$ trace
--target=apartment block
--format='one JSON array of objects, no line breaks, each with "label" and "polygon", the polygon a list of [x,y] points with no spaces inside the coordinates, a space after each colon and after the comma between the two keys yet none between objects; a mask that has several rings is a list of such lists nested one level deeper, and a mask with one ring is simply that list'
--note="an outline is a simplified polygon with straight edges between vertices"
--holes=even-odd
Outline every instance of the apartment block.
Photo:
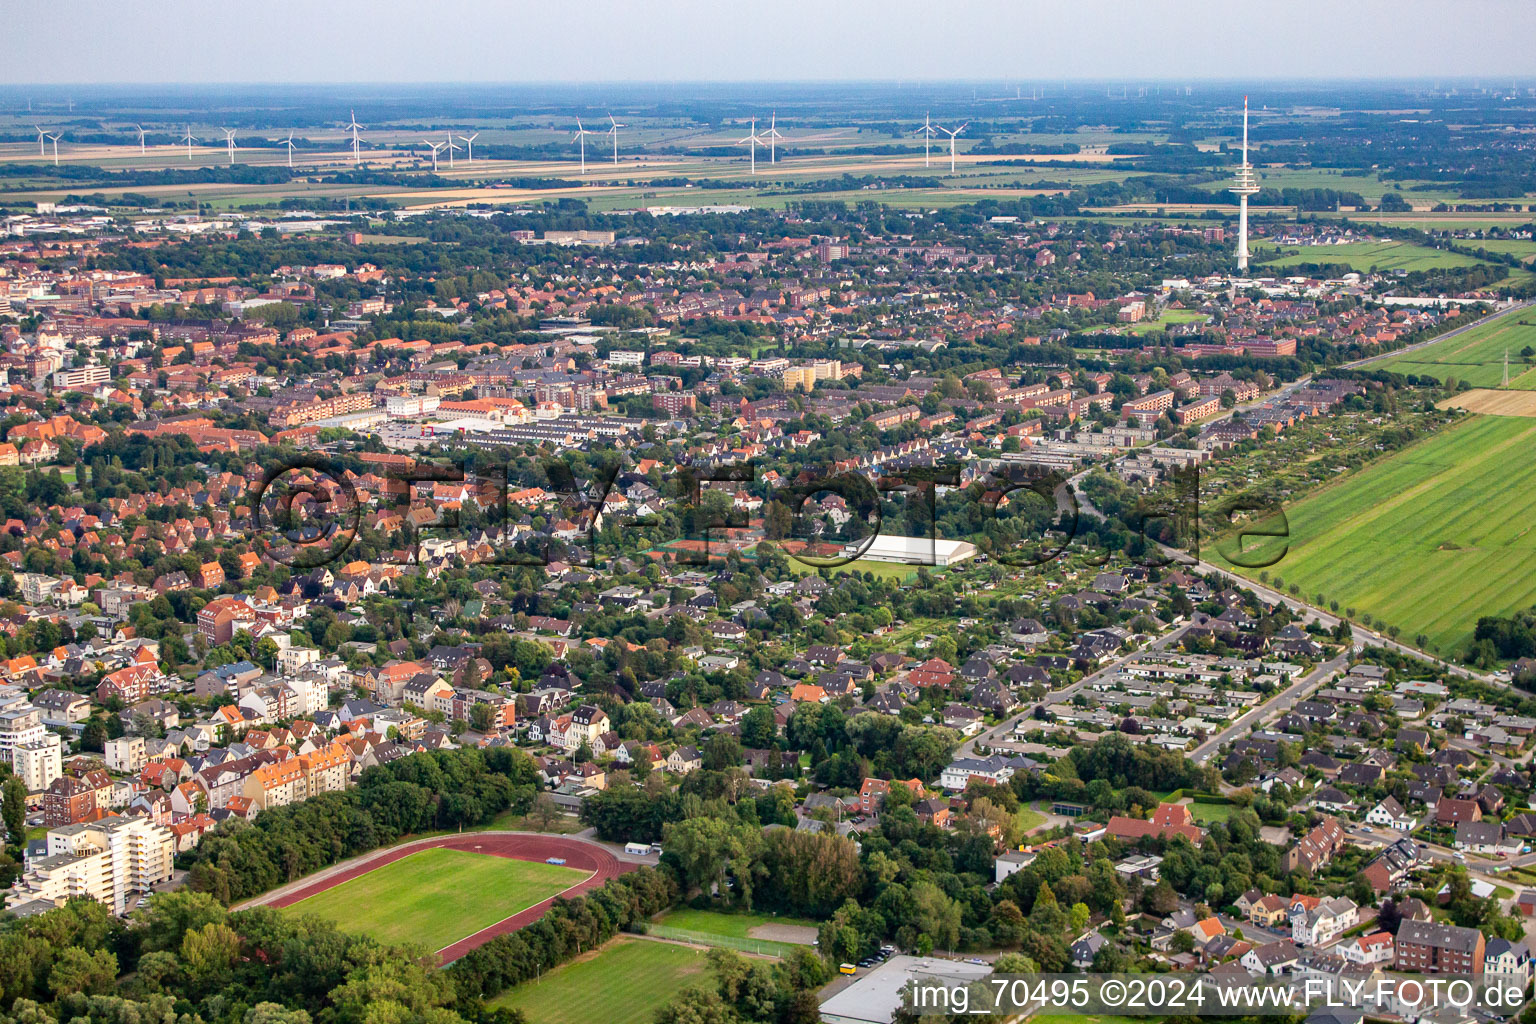
[{"label": "apartment block", "polygon": [[40,739],[14,747],[12,764],[14,773],[23,781],[29,793],[37,793],[46,790],[62,773],[62,740],[57,734],[47,733]]},{"label": "apartment block", "polygon": [[146,817],[116,817],[94,823],[70,825],[48,831],[46,856],[33,861],[6,896],[6,907],[13,910],[26,904],[58,905],[75,898],[95,899],[120,915],[128,909],[132,898],[171,878],[175,844],[170,830]]}]

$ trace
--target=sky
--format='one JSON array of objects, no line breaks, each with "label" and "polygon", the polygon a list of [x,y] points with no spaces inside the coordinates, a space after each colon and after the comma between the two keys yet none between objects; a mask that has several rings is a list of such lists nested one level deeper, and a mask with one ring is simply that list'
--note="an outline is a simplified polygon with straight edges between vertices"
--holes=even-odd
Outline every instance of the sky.
[{"label": "sky", "polygon": [[1263,4],[1228,0],[786,0],[744,4],[723,0],[430,0],[5,0],[0,22],[0,84],[217,83],[924,81],[1159,81],[1399,78],[1506,78],[1531,75],[1530,40],[1536,37],[1536,4],[1528,0],[1287,0]]}]

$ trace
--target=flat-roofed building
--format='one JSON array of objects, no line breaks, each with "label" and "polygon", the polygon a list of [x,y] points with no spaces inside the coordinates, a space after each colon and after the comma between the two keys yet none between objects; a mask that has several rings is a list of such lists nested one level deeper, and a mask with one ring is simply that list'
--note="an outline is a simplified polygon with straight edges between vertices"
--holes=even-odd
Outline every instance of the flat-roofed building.
[{"label": "flat-roofed building", "polygon": [[19,745],[14,748],[12,764],[14,773],[23,781],[29,793],[44,792],[62,773],[62,740],[57,734],[47,733],[40,739]]},{"label": "flat-roofed building", "polygon": [[125,913],[134,894],[146,892],[171,878],[174,853],[174,840],[170,830],[146,817],[113,817],[94,823],[70,825],[50,830],[46,838],[47,848],[44,857],[31,861],[5,898],[7,909],[34,903],[61,905],[72,898],[89,898],[102,903],[118,914]]},{"label": "flat-roofed building", "polygon": [[880,534],[871,540],[867,538],[852,542],[844,547],[843,555],[875,561],[914,565],[925,565],[944,568],[975,557],[976,547],[968,542],[943,539]]}]

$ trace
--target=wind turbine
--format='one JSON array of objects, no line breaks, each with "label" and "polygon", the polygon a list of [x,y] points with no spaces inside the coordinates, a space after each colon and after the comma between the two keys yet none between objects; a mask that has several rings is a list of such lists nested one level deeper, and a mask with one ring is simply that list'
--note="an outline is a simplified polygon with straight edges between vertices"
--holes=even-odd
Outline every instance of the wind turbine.
[{"label": "wind turbine", "polygon": [[950,170],[951,174],[955,174],[956,138],[968,125],[968,121],[956,129],[952,130],[945,129],[941,126],[937,126],[939,131],[945,132],[950,138],[949,144],[951,165]]},{"label": "wind turbine", "polygon": [[193,158],[193,152],[192,148],[193,144],[196,139],[192,132],[190,125],[188,125],[184,141],[186,142],[187,148],[187,157],[190,162]]},{"label": "wind turbine", "polygon": [[776,163],[776,140],[782,138],[781,134],[776,131],[776,111],[771,114],[770,128],[764,133],[763,138],[767,139],[770,147],[770,164]]},{"label": "wind turbine", "polygon": [[55,166],[59,165],[58,149],[57,145],[62,133],[55,133],[48,136],[52,144],[52,148],[53,162]]},{"label": "wind turbine", "polygon": [[285,142],[288,150],[288,166],[291,170],[293,166],[293,152],[294,148],[293,133],[291,130]]},{"label": "wind turbine", "polygon": [[472,145],[474,140],[478,138],[478,132],[468,136],[460,136],[460,139],[466,143],[466,150],[467,154],[466,159],[466,163],[472,163]]},{"label": "wind turbine", "polygon": [[440,143],[433,143],[429,140],[423,140],[424,143],[430,147],[434,173],[438,168],[438,152],[443,148],[444,144]]},{"label": "wind turbine", "polygon": [[355,110],[349,112],[350,116],[350,121],[343,129],[351,132],[353,154],[354,158],[354,166],[360,166],[360,146],[358,133],[366,127],[356,122],[355,115]]},{"label": "wind turbine", "polygon": [[616,167],[618,164],[618,150],[617,146],[618,134],[618,129],[628,127],[628,125],[614,120],[610,113],[608,117],[611,123],[611,127],[608,132],[612,136],[613,150],[613,161]]},{"label": "wind turbine", "polygon": [[46,156],[46,146],[45,141],[46,131],[37,125],[33,125],[38,133],[40,152],[40,156]]},{"label": "wind turbine", "polygon": [[447,150],[450,168],[454,167],[454,158],[453,154],[461,147],[454,146],[453,139],[454,137],[451,131],[447,134],[447,140],[444,144]]},{"label": "wind turbine", "polygon": [[584,157],[585,147],[585,136],[592,135],[602,134],[584,129],[581,120],[577,117],[578,128],[572,140],[580,142],[580,158],[581,174],[585,175],[585,161]]},{"label": "wind turbine", "polygon": [[755,174],[755,154],[756,146],[762,143],[762,139],[757,135],[755,127],[756,121],[755,116],[751,120],[751,129],[748,136],[738,141],[738,144],[750,144],[751,160],[751,173]]},{"label": "wind turbine", "polygon": [[234,142],[235,134],[234,129],[219,129],[225,134],[228,150],[229,162],[231,166],[234,164],[234,155],[236,147]]},{"label": "wind turbine", "polygon": [[929,160],[929,156],[931,140],[937,130],[930,122],[929,114],[925,113],[925,125],[913,132],[923,134],[925,139],[925,168],[930,166]]},{"label": "wind turbine", "polygon": [[146,154],[145,135],[146,134],[141,124],[135,124],[139,135],[141,151],[141,155]]}]

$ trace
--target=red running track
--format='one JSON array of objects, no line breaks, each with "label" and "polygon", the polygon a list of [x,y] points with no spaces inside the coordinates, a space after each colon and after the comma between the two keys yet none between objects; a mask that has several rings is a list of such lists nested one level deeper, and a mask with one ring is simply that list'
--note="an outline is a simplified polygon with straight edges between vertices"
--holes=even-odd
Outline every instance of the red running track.
[{"label": "red running track", "polygon": [[560,836],[512,833],[469,833],[445,836],[403,844],[360,859],[357,863],[308,885],[299,886],[269,900],[266,905],[286,907],[424,849],[443,848],[480,853],[520,860],[542,862],[551,857],[564,858],[567,867],[590,872],[588,877],[560,893],[485,928],[438,951],[440,958],[445,965],[495,937],[515,931],[539,919],[559,897],[570,898],[597,887],[635,866],[620,861],[606,848],[584,840]]}]

